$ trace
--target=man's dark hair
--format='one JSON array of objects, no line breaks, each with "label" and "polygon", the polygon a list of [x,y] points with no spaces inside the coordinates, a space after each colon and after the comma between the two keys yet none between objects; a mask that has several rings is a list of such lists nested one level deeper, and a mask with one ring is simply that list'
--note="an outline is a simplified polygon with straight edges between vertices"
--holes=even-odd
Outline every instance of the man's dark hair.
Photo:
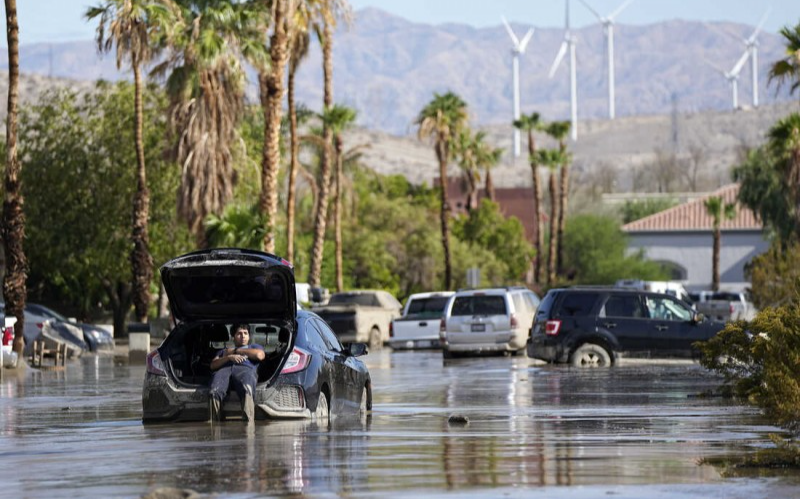
[{"label": "man's dark hair", "polygon": [[234,324],[232,329],[231,331],[233,337],[238,330],[242,329],[246,330],[250,335],[251,333],[249,324],[244,323],[240,323],[238,324]]}]

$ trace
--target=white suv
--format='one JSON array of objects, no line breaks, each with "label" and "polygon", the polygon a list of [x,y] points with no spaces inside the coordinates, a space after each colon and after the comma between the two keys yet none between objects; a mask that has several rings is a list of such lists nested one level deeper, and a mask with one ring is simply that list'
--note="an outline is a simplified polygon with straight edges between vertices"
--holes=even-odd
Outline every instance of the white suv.
[{"label": "white suv", "polygon": [[440,328],[440,340],[444,358],[451,358],[463,353],[476,353],[491,352],[524,354],[529,332],[540,300],[536,294],[524,287],[509,287],[458,291],[447,304]]}]

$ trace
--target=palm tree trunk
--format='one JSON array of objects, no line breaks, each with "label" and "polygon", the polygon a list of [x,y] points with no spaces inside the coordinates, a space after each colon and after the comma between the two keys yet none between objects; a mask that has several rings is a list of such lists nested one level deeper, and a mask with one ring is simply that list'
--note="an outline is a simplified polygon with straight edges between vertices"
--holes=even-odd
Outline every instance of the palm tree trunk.
[{"label": "palm tree trunk", "polygon": [[23,209],[24,200],[21,189],[21,167],[17,155],[17,127],[19,75],[19,45],[18,40],[19,30],[16,4],[16,0],[5,0],[7,33],[9,72],[6,135],[6,144],[7,152],[4,184],[5,188],[2,233],[6,258],[6,266],[3,287],[6,314],[17,318],[13,343],[13,349],[21,359],[24,346],[24,311],[27,293],[26,282],[28,266],[23,246],[25,221]]},{"label": "palm tree trunk", "polygon": [[286,25],[290,20],[291,13],[287,12],[287,2],[280,0],[275,5],[273,17],[274,30],[270,40],[270,50],[271,66],[268,74],[262,72],[259,78],[262,96],[262,104],[264,108],[265,132],[262,159],[262,188],[259,203],[260,210],[265,219],[264,250],[269,253],[275,253],[275,233],[278,195],[277,190],[277,179],[280,162],[280,126],[282,115],[283,85],[284,73],[288,52],[288,38]]},{"label": "palm tree trunk", "polygon": [[486,173],[485,188],[487,196],[490,201],[495,202],[496,200],[495,190],[493,184],[491,174],[491,170],[486,168]]},{"label": "palm tree trunk", "polygon": [[336,162],[335,182],[334,187],[335,191],[334,214],[335,244],[335,262],[336,284],[337,293],[344,290],[343,282],[342,242],[341,221],[342,202],[341,195],[342,192],[341,187],[343,173],[342,160],[343,147],[341,138],[338,134],[335,138]]},{"label": "palm tree trunk", "polygon": [[133,300],[137,322],[146,322],[151,298],[150,285],[153,277],[152,258],[149,251],[149,239],[148,226],[150,193],[147,185],[143,138],[143,107],[142,84],[140,66],[137,58],[134,53],[132,64],[134,74],[135,94],[135,143],[137,162],[137,188],[134,198],[133,208],[132,239],[133,247],[130,257],[132,267],[133,279],[132,287],[133,291]]},{"label": "palm tree trunk", "polygon": [[556,268],[558,217],[559,200],[558,191],[556,180],[557,170],[553,169],[550,173],[549,184],[549,189],[551,204],[550,229],[550,236],[548,258],[548,285],[554,285],[556,278]]},{"label": "palm tree trunk", "polygon": [[445,138],[440,137],[436,145],[436,151],[440,169],[440,180],[441,187],[440,194],[441,208],[440,217],[444,255],[445,272],[444,289],[449,290],[452,286],[452,268],[450,250],[450,230],[449,226],[450,210],[447,188],[448,187],[447,168],[447,164],[449,156],[448,149],[448,144]]},{"label": "palm tree trunk", "polygon": [[559,209],[557,241],[557,251],[556,270],[558,275],[563,275],[563,238],[565,227],[569,189],[569,166],[566,161],[561,167],[560,178]]},{"label": "palm tree trunk", "polygon": [[536,148],[533,133],[530,129],[528,132],[528,142],[529,154],[532,177],[533,199],[533,210],[532,215],[534,227],[535,250],[534,263],[534,282],[538,284],[544,282],[544,275],[542,261],[542,252],[544,248],[544,229],[542,226],[542,216],[543,210],[542,203],[541,180],[539,174],[538,166],[533,159],[535,155]]},{"label": "palm tree trunk", "polygon": [[299,155],[299,139],[297,131],[297,116],[294,93],[295,89],[295,81],[296,67],[290,67],[288,76],[287,87],[287,104],[289,116],[290,134],[290,158],[288,188],[287,201],[287,260],[293,263],[294,257],[294,236],[296,203],[295,199],[296,193],[296,181],[298,169]]},{"label": "palm tree trunk", "polygon": [[[328,207],[329,186],[331,174],[331,158],[326,146],[322,152],[320,178],[314,225],[314,237],[310,264],[309,281],[311,287],[319,287],[321,282],[321,272]],[[333,70],[332,51],[332,28],[329,21],[324,22],[323,36],[324,40],[322,44],[323,54],[324,104],[326,109],[333,105],[333,87],[332,74]],[[329,126],[323,126],[323,140],[326,145],[331,143],[332,132]]]},{"label": "palm tree trunk", "polygon": [[713,232],[713,242],[712,265],[712,291],[719,291],[720,279],[719,266],[721,243],[721,231],[719,226],[715,226]]}]

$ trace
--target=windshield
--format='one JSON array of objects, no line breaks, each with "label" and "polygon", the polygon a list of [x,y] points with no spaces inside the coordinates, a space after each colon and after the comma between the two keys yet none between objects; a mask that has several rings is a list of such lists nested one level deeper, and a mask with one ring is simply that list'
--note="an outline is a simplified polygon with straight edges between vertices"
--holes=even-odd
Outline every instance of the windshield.
[{"label": "windshield", "polygon": [[449,300],[449,297],[431,297],[429,298],[418,298],[411,301],[408,308],[407,317],[430,318],[440,317],[443,315],[445,306]]},{"label": "windshield", "polygon": [[451,315],[456,316],[483,315],[504,315],[507,313],[505,299],[501,296],[487,296],[461,296],[456,298],[453,305]]}]

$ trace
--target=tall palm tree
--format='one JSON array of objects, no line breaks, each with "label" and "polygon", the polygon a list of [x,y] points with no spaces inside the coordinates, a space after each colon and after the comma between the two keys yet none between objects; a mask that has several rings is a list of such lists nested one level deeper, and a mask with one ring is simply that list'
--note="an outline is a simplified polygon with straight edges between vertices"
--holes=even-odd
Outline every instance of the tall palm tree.
[{"label": "tall palm tree", "polygon": [[719,265],[721,246],[721,225],[723,218],[731,220],[736,216],[735,204],[731,203],[724,203],[721,196],[713,196],[708,198],[704,201],[704,205],[708,214],[712,218],[713,230],[712,276],[712,291],[719,291],[720,280]]},{"label": "tall palm tree", "polygon": [[259,82],[265,125],[262,161],[262,187],[259,204],[266,223],[264,245],[265,252],[275,253],[275,220],[277,213],[277,180],[280,163],[280,129],[282,113],[285,68],[289,54],[289,44],[291,40],[292,26],[295,16],[295,0],[276,0],[272,2],[272,32],[269,43],[270,63],[269,68],[263,67],[259,74]]},{"label": "tall palm tree", "polygon": [[791,197],[790,203],[794,208],[793,216],[796,236],[800,238],[800,114],[793,113],[775,123],[768,133],[768,146],[777,160],[782,175]]},{"label": "tall palm tree", "polygon": [[467,105],[459,96],[452,92],[442,94],[434,93],[434,97],[420,112],[415,122],[418,126],[418,135],[420,139],[427,139],[432,140],[439,166],[441,211],[440,218],[444,253],[445,275],[444,288],[450,290],[452,283],[452,272],[449,241],[450,237],[449,219],[450,215],[450,209],[447,191],[447,166],[452,157],[451,145],[461,129],[467,124]]},{"label": "tall palm tree", "polygon": [[503,148],[492,148],[487,143],[483,142],[478,144],[478,152],[477,165],[485,171],[485,189],[486,195],[490,201],[495,202],[496,198],[494,186],[492,181],[491,170],[493,168],[499,164],[503,154]]},{"label": "tall palm tree", "polygon": [[296,205],[296,184],[297,174],[300,169],[299,156],[298,115],[295,100],[295,84],[296,74],[302,61],[306,58],[310,44],[310,35],[309,31],[310,15],[307,3],[301,2],[295,12],[295,17],[290,35],[287,86],[287,110],[289,118],[290,148],[290,159],[288,177],[287,200],[287,260],[294,261],[294,236]]},{"label": "tall palm tree", "polygon": [[544,281],[544,275],[541,255],[544,248],[544,238],[542,198],[542,191],[541,182],[539,174],[539,165],[536,160],[536,144],[533,132],[541,130],[542,124],[539,113],[534,112],[528,115],[523,115],[513,123],[514,127],[523,131],[527,132],[528,142],[528,156],[531,169],[533,194],[533,205],[532,218],[535,229],[535,247],[536,253],[534,257],[534,283],[540,283]]},{"label": "tall palm tree", "polygon": [[356,111],[351,108],[338,104],[325,110],[321,117],[323,122],[331,132],[333,136],[335,162],[336,166],[333,177],[334,199],[335,258],[336,292],[343,292],[342,236],[341,229],[342,194],[343,170],[344,155],[342,134],[356,119]]},{"label": "tall palm tree", "polygon": [[237,138],[237,127],[243,112],[245,76],[243,68],[243,59],[258,67],[265,67],[268,62],[263,39],[265,15],[258,10],[265,8],[259,3],[232,2],[228,0],[175,0],[181,11],[166,42],[170,50],[169,56],[152,71],[158,75],[169,73],[166,89],[170,98],[169,121],[172,133],[176,136],[172,154],[182,168],[178,199],[178,213],[187,223],[199,247],[206,247],[203,221],[208,215],[220,213],[232,196],[235,177],[233,167],[233,146]]},{"label": "tall palm tree", "polygon": [[28,267],[23,245],[25,234],[25,218],[23,210],[24,201],[21,189],[21,166],[17,154],[18,96],[19,86],[19,28],[17,15],[16,0],[5,0],[5,8],[7,32],[9,77],[6,125],[6,163],[4,183],[5,190],[3,206],[2,235],[5,249],[6,265],[3,287],[6,314],[17,318],[13,343],[13,349],[21,359],[24,346],[24,312],[27,292],[26,283]]},{"label": "tall palm tree", "polygon": [[779,86],[785,83],[790,83],[790,92],[793,93],[800,88],[800,22],[792,28],[785,26],[780,30],[780,34],[784,37],[786,46],[786,57],[772,64],[769,74],[769,81],[776,80]]},{"label": "tall palm tree", "polygon": [[109,52],[116,46],[116,65],[119,70],[127,60],[134,75],[134,115],[137,188],[134,195],[132,211],[131,251],[130,258],[132,269],[132,296],[137,322],[146,322],[150,301],[150,286],[153,276],[153,263],[149,248],[149,215],[150,193],[147,185],[143,138],[144,111],[143,107],[141,66],[149,62],[154,54],[152,37],[158,36],[156,32],[169,26],[171,1],[157,2],[150,0],[106,0],[102,5],[87,9],[86,16],[88,20],[99,18],[96,39],[99,52]]},{"label": "tall palm tree", "polygon": [[566,152],[566,138],[570,130],[570,122],[566,121],[548,123],[545,132],[559,142],[559,150],[562,154],[564,160],[560,168],[560,181],[557,231],[556,242],[557,253],[556,258],[556,273],[562,273],[563,257],[563,240],[569,193],[569,158]]},{"label": "tall palm tree", "polygon": [[[349,6],[345,0],[320,0],[314,5],[316,14],[314,18],[315,24],[315,30],[321,45],[323,54],[323,108],[327,109],[333,106],[333,31],[338,18],[347,18]],[[321,280],[321,272],[331,179],[331,158],[326,146],[322,151],[318,194],[315,212],[313,245],[310,259],[309,284],[313,287],[319,287]],[[330,144],[332,140],[332,131],[324,125],[323,130],[323,138],[326,143]]]},{"label": "tall palm tree", "polygon": [[567,160],[566,153],[556,149],[540,149],[535,152],[535,164],[546,167],[550,172],[549,178],[550,214],[550,223],[548,259],[547,270],[547,281],[548,285],[553,285],[556,280],[557,233],[558,229],[559,205],[558,183],[556,178],[559,170]]},{"label": "tall palm tree", "polygon": [[477,207],[478,182],[480,178],[477,162],[477,146],[478,141],[483,140],[484,132],[479,132],[473,135],[471,130],[465,128],[459,131],[452,144],[453,154],[457,162],[463,173],[464,179],[467,184],[467,201],[466,205],[467,211],[471,211]]},{"label": "tall palm tree", "polygon": [[265,226],[262,215],[257,205],[245,206],[234,204],[228,204],[221,215],[209,215],[204,223],[209,247],[239,247],[259,250],[263,250]]}]

